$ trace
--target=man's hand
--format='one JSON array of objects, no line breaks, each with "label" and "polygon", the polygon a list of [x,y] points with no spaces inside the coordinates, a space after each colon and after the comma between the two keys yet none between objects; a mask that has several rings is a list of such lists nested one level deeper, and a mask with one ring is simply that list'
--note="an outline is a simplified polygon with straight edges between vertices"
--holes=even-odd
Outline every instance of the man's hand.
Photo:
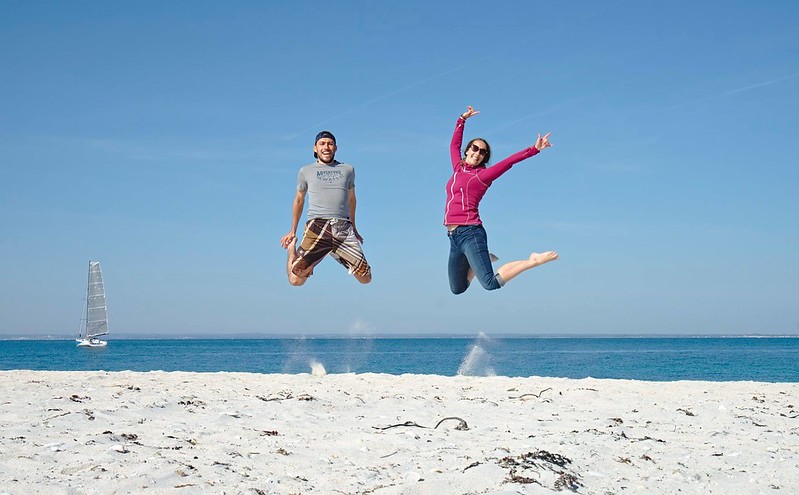
[{"label": "man's hand", "polygon": [[282,247],[287,250],[289,244],[293,241],[296,240],[296,234],[293,232],[289,232],[281,238],[280,242]]}]

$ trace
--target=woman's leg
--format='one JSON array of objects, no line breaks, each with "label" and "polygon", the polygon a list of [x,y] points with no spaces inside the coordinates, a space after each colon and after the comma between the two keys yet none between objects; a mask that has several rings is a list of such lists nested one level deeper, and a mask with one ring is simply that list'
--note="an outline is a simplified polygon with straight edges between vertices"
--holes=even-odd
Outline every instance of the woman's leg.
[{"label": "woman's leg", "polygon": [[523,272],[548,262],[558,259],[558,255],[554,250],[541,253],[532,253],[528,259],[509,262],[503,265],[494,273],[491,264],[492,260],[487,245],[487,234],[483,226],[473,226],[461,244],[461,248],[466,255],[475,275],[485,289],[490,290],[498,289]]},{"label": "woman's leg", "polygon": [[554,251],[548,251],[541,253],[532,253],[528,259],[524,260],[513,261],[505,264],[500,267],[497,272],[504,282],[503,285],[523,272],[530,269],[551,261],[558,259],[558,254]]},{"label": "woman's leg", "polygon": [[492,256],[488,251],[486,230],[480,225],[470,226],[464,229],[461,248],[465,254],[474,276],[486,290],[494,290],[504,286],[504,280],[500,278],[494,273],[492,265]]},{"label": "woman's leg", "polygon": [[[467,273],[467,279],[470,283],[472,279],[473,279],[475,275],[474,271],[470,267]],[[492,253],[489,253],[489,257],[492,264],[496,262],[499,258]]]},{"label": "woman's leg", "polygon": [[470,286],[470,279],[466,276],[470,270],[469,264],[466,257],[461,250],[459,244],[454,236],[453,232],[449,233],[450,245],[450,251],[448,265],[448,272],[450,288],[452,293],[457,295],[462,293]]}]

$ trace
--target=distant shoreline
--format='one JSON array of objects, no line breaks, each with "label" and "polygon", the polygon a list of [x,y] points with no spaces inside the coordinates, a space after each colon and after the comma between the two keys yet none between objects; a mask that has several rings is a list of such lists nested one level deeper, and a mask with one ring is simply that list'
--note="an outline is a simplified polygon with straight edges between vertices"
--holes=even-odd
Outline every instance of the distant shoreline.
[{"label": "distant shoreline", "polygon": [[[486,335],[444,334],[386,334],[364,335],[324,334],[299,335],[295,334],[233,334],[222,336],[218,336],[198,334],[178,334],[169,336],[144,334],[139,335],[127,334],[122,334],[108,339],[117,341],[130,340],[348,340],[438,339],[456,339],[471,340],[485,338],[490,340],[495,339],[646,339],[697,339],[782,338],[799,338],[799,334],[531,334],[494,334]],[[73,341],[76,337],[67,335],[15,335],[0,335],[0,341]]]}]

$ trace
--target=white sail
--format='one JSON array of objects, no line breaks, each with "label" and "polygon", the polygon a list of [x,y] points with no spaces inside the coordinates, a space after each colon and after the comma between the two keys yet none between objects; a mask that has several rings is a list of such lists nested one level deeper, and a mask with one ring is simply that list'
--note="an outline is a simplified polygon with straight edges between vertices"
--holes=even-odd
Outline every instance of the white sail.
[{"label": "white sail", "polygon": [[102,274],[99,262],[89,261],[89,267],[86,302],[85,303],[85,317],[79,333],[78,344],[79,347],[102,347],[108,343],[98,338],[109,333],[106,301]]},{"label": "white sail", "polygon": [[89,277],[87,295],[86,332],[85,338],[92,338],[108,334],[108,323],[106,301],[104,288],[101,270],[99,262],[89,262]]}]

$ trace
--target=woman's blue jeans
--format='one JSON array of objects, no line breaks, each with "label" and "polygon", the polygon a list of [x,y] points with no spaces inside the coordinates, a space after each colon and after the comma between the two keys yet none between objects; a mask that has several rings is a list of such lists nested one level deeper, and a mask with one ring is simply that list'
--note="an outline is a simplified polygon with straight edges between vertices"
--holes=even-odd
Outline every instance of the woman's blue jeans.
[{"label": "woman's blue jeans", "polygon": [[450,289],[455,294],[462,294],[469,286],[467,275],[470,266],[474,272],[477,279],[486,290],[494,290],[503,286],[504,282],[501,277],[493,272],[487,244],[487,234],[482,225],[467,225],[458,227],[448,233],[450,244],[450,251],[448,267]]}]

